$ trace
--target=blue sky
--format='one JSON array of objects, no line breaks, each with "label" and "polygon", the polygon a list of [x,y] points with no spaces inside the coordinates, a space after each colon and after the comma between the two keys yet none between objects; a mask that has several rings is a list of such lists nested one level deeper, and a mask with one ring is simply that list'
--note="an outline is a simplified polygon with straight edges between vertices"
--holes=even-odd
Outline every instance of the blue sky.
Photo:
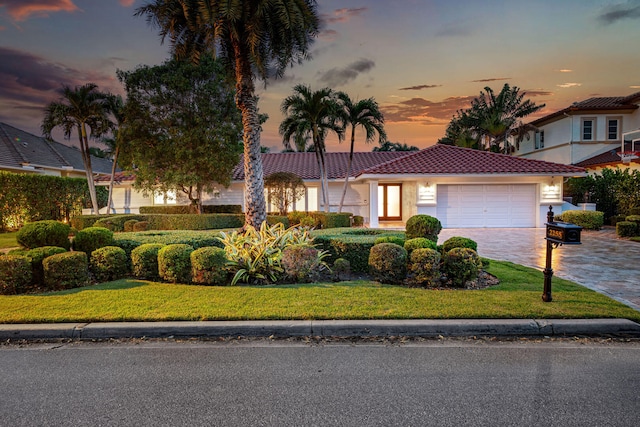
[{"label": "blue sky", "polygon": [[[271,117],[264,126],[261,144],[281,150],[281,140],[277,131],[281,118],[279,105],[297,83],[308,84],[313,89],[328,87],[346,92],[354,99],[375,97],[386,117],[386,129],[390,140],[425,147],[442,137],[447,124],[456,110],[467,107],[486,85],[497,91],[506,83],[521,88],[533,102],[547,105],[536,117],[564,108],[573,102],[596,96],[621,96],[640,91],[640,60],[636,46],[640,36],[640,0],[320,0],[317,5],[326,25],[312,48],[313,60],[289,69],[283,79],[269,82],[265,90],[259,81],[260,109]],[[159,64],[169,57],[169,47],[161,45],[157,32],[141,18],[133,18],[134,10],[146,2],[142,0],[0,0],[0,120],[38,135],[44,105],[57,98],[56,91],[63,84],[78,85],[93,81],[103,90],[122,93],[122,88],[115,76],[116,69],[129,70],[140,64]],[[329,151],[348,150],[348,144],[339,145],[332,137],[328,142]],[[357,149],[367,151],[372,149],[360,140]]]}]

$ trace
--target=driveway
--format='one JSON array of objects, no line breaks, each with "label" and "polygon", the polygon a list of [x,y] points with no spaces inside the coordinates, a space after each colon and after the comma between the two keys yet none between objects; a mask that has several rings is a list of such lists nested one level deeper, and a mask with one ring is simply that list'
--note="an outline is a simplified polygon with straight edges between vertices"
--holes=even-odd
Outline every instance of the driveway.
[{"label": "driveway", "polygon": [[[553,250],[553,264],[554,276],[568,279],[612,298],[640,311],[640,243],[616,238],[615,228],[607,227],[599,231],[582,231],[582,245],[565,245]],[[461,236],[471,238],[477,242],[479,255],[487,258],[509,261],[542,270],[545,266],[546,258],[545,228],[483,228],[481,229],[443,229],[439,236],[439,244],[453,236]],[[544,283],[540,282],[541,294]]]}]

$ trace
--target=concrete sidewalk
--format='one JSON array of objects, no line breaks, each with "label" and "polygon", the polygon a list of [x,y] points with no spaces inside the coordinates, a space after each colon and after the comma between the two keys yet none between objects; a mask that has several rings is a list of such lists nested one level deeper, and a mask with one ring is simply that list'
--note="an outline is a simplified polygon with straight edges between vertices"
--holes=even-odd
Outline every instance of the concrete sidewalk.
[{"label": "concrete sidewalk", "polygon": [[270,321],[135,322],[115,323],[12,324],[0,324],[0,340],[5,340],[93,339],[190,337],[194,338],[231,337],[241,336],[246,337],[376,337],[403,336],[414,337],[495,336],[611,336],[640,337],[640,324],[624,319],[478,319],[440,320],[418,319],[414,320],[362,320]]}]

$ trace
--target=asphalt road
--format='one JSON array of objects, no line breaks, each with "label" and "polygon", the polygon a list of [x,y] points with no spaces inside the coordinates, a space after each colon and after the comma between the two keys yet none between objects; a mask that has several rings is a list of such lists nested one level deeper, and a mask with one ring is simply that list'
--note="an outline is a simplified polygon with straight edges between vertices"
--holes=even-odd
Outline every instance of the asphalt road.
[{"label": "asphalt road", "polygon": [[640,342],[608,342],[601,340],[572,340],[505,341],[449,339],[405,342],[321,342],[252,340],[219,342],[127,341],[123,342],[10,345],[0,346],[0,426],[432,426],[640,426]]}]

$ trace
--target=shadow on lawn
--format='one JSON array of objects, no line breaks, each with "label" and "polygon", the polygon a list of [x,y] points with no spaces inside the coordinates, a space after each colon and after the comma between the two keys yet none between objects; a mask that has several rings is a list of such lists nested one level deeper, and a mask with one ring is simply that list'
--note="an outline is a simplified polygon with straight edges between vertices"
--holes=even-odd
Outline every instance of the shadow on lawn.
[{"label": "shadow on lawn", "polygon": [[150,283],[144,280],[121,279],[121,280],[112,281],[89,286],[65,290],[30,294],[32,296],[52,296],[69,295],[87,291],[103,291],[116,290],[131,289],[146,286]]}]

